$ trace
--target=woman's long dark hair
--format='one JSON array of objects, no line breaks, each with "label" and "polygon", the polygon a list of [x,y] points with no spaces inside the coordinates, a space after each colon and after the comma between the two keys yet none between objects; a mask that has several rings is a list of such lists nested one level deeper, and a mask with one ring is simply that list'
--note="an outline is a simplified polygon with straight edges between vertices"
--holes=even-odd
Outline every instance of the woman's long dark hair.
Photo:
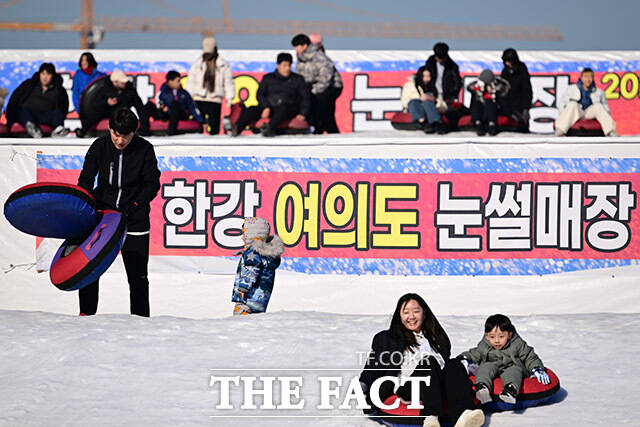
[{"label": "woman's long dark hair", "polygon": [[203,80],[203,88],[210,92],[213,92],[215,88],[216,61],[218,57],[218,50],[216,45],[212,53],[207,52],[203,53],[202,58],[203,62],[206,63],[206,68]]},{"label": "woman's long dark hair", "polygon": [[430,71],[426,65],[420,67],[415,75],[414,80],[416,88],[422,88],[423,93],[427,93],[431,92],[436,98],[438,96],[438,92],[435,86],[435,82],[432,75],[429,83],[424,83],[423,79],[423,75],[424,71]]},{"label": "woman's long dark hair", "polygon": [[91,68],[95,69],[98,65],[92,53],[87,51],[82,53],[79,59],[78,66],[78,68],[82,69],[81,62],[82,64],[82,57],[86,57],[88,63]]},{"label": "woman's long dark hair", "polygon": [[409,293],[404,295],[399,299],[391,321],[390,330],[392,338],[405,343],[405,350],[413,351],[412,347],[417,347],[418,345],[414,334],[404,326],[401,320],[400,313],[403,308],[410,300],[414,300],[419,304],[423,311],[424,317],[421,327],[421,332],[428,340],[432,348],[446,358],[450,357],[451,348],[451,344],[448,336],[427,304],[422,297],[414,293]]}]

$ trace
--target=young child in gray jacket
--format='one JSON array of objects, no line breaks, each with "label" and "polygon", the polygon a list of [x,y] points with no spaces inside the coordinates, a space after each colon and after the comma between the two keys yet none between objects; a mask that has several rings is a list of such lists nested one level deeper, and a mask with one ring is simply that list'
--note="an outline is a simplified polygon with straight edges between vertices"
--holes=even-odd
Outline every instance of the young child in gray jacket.
[{"label": "young child in gray jacket", "polygon": [[[484,337],[476,347],[462,353],[459,357],[469,372],[477,368],[475,375],[476,398],[483,404],[492,401],[493,380],[498,376],[502,379],[503,389],[498,398],[507,403],[515,404],[522,381],[527,375],[535,376],[540,383],[549,384],[549,378],[544,369],[543,363],[532,348],[519,336],[509,318],[501,314],[495,314],[486,319]],[[470,364],[480,365],[475,367]]]}]

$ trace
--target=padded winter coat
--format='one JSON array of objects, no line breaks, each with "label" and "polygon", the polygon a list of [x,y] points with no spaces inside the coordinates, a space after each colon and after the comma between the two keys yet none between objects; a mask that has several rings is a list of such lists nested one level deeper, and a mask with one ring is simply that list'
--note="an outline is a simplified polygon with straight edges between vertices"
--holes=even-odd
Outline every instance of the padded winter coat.
[{"label": "padded winter coat", "polygon": [[479,364],[486,362],[496,363],[501,371],[513,365],[519,366],[525,372],[530,372],[535,368],[544,368],[543,363],[535,352],[533,347],[528,346],[526,342],[515,332],[513,336],[503,348],[499,349],[493,348],[487,339],[483,338],[476,347],[460,354],[460,356],[474,363]]},{"label": "padded winter coat", "polygon": [[[444,71],[442,83],[443,87],[443,91],[442,96],[445,101],[456,100],[459,98],[459,94],[462,87],[462,78],[461,78],[458,65],[449,57],[444,63]],[[433,81],[437,81],[437,73],[438,69],[435,55],[431,55],[427,60],[425,64],[430,72]]]},{"label": "padded winter coat", "polygon": [[[580,90],[577,84],[570,84],[562,96],[558,104],[558,108],[561,112],[571,100],[580,103],[581,95]],[[606,111],[610,113],[610,109],[604,91],[598,88],[594,85],[591,90],[590,96],[592,101],[592,105],[597,104],[602,104]]]},{"label": "padded winter coat", "polygon": [[273,289],[275,278],[275,273],[281,262],[281,256],[284,252],[284,244],[279,236],[275,235],[267,239],[267,241],[253,240],[248,245],[241,253],[237,269],[232,296],[233,302],[246,304],[253,312],[265,312]]},{"label": "padded winter coat", "polygon": [[317,94],[322,93],[331,87],[342,88],[343,84],[339,73],[335,67],[331,59],[317,45],[311,44],[302,54],[297,57],[296,73],[302,75],[309,86],[312,94]]},{"label": "padded winter coat", "polygon": [[82,69],[78,69],[74,75],[73,79],[72,92],[72,100],[76,111],[79,111],[80,102],[80,98],[82,93],[87,86],[94,80],[98,78],[106,75],[105,73],[100,71],[95,67],[90,74],[85,73]]},{"label": "padded winter coat", "polygon": [[[204,120],[200,112],[197,108],[195,103],[189,93],[181,88],[177,90],[177,100],[183,110],[193,116],[194,120],[202,123]],[[160,103],[164,106],[171,107],[174,100],[173,90],[165,83],[161,86],[161,90],[158,98]]]},{"label": "padded winter coat", "polygon": [[[18,109],[23,106],[31,94],[32,90],[40,85],[40,81],[39,72],[35,72],[31,78],[26,80],[17,87],[13,92],[9,100],[6,110],[7,123],[12,123],[17,122],[18,114]],[[55,92],[56,105],[55,109],[61,112],[64,118],[68,114],[69,100],[68,95],[63,86],[63,79],[57,72],[53,77],[50,89]]]},{"label": "padded winter coat", "polygon": [[209,92],[203,85],[207,65],[200,56],[192,66],[189,71],[187,80],[184,88],[190,93],[194,100],[199,101],[222,103],[223,98],[227,100],[227,104],[230,106],[235,96],[235,86],[233,80],[231,68],[225,60],[219,56],[216,58],[216,64],[214,88],[213,92]]}]

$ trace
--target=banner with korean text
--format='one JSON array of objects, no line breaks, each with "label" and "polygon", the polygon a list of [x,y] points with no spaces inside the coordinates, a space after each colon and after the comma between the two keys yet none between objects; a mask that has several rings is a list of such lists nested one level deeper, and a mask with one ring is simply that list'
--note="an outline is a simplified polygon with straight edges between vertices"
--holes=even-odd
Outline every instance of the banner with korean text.
[{"label": "banner with korean text", "polygon": [[[256,216],[266,217],[287,248],[282,268],[298,272],[356,274],[463,275],[533,275],[631,265],[640,260],[640,219],[637,194],[640,187],[640,157],[580,157],[394,158],[254,156],[231,155],[225,156],[165,153],[157,149],[162,184],[159,196],[152,202],[151,255],[162,257],[230,257],[242,247],[240,235],[243,217]],[[84,161],[81,154],[49,154],[37,153],[37,181],[75,182]]]}]

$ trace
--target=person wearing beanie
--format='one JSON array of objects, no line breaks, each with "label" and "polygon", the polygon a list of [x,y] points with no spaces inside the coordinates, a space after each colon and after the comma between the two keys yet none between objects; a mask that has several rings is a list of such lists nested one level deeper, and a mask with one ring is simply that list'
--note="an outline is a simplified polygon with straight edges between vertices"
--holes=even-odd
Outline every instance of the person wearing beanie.
[{"label": "person wearing beanie", "polygon": [[244,108],[236,122],[231,124],[232,130],[232,136],[237,136],[244,130],[246,126],[257,121],[261,118],[265,119],[270,118],[269,122],[262,125],[260,129],[263,136],[272,136],[278,133],[278,128],[281,123],[294,117],[298,120],[305,120],[309,113],[310,108],[309,91],[302,76],[291,71],[292,55],[286,52],[278,53],[276,70],[263,76],[257,92],[258,106],[252,106],[248,108]]},{"label": "person wearing beanie", "polygon": [[101,120],[110,118],[115,111],[122,108],[129,108],[134,107],[140,122],[140,128],[137,133],[142,136],[146,136],[150,135],[149,126],[149,119],[153,112],[154,106],[150,101],[144,105],[135,87],[130,79],[122,70],[116,69],[109,76],[94,98],[94,102],[87,108],[85,105],[84,111],[79,111],[82,127],[76,130],[76,136],[81,138],[86,136]]},{"label": "person wearing beanie", "polygon": [[207,121],[209,134],[216,135],[220,133],[220,122],[222,102],[224,98],[229,108],[235,96],[235,87],[230,66],[223,58],[219,56],[217,43],[214,37],[205,37],[202,43],[202,54],[190,68],[185,88],[195,101],[198,108]]},{"label": "person wearing beanie", "polygon": [[296,73],[303,76],[311,94],[311,105],[310,122],[314,129],[314,134],[333,133],[339,133],[335,117],[335,104],[343,89],[342,79],[333,62],[326,54],[322,45],[322,38],[318,33],[313,36],[321,44],[313,43],[306,34],[298,34],[291,41],[297,55]]},{"label": "person wearing beanie", "polygon": [[240,257],[236,273],[232,295],[232,300],[235,304],[233,314],[240,315],[265,312],[274,286],[275,272],[281,261],[281,256],[284,252],[284,245],[280,237],[276,235],[270,235],[270,225],[264,218],[252,217],[244,220],[242,239],[245,247],[238,253]]},{"label": "person wearing beanie", "polygon": [[501,73],[501,77],[509,82],[511,88],[506,97],[503,98],[504,102],[502,108],[504,114],[509,115],[518,121],[520,130],[528,131],[529,125],[529,110],[531,106],[533,96],[532,92],[531,79],[527,66],[520,60],[517,51],[511,47],[503,51],[502,58],[504,67]]},{"label": "person wearing beanie", "polygon": [[499,105],[501,101],[499,97],[504,97],[509,91],[510,87],[509,82],[500,77],[496,77],[492,71],[488,69],[484,69],[480,74],[477,80],[473,81],[467,86],[467,90],[472,93],[471,110],[472,122],[474,123],[478,135],[482,136],[487,132],[492,136],[496,135],[499,131],[497,124],[497,120]]}]

